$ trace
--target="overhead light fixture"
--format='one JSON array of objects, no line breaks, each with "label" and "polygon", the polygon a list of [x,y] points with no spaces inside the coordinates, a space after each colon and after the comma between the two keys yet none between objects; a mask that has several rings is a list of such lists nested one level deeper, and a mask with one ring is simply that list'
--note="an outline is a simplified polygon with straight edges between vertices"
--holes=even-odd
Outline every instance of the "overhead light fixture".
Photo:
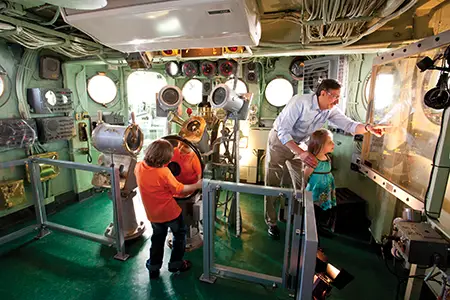
[{"label": "overhead light fixture", "polygon": [[73,0],[69,1],[65,0],[45,0],[46,3],[65,8],[80,10],[93,10],[102,8],[106,6],[107,4],[107,0]]},{"label": "overhead light fixture", "polygon": [[165,70],[167,74],[171,77],[175,77],[180,75],[181,73],[180,67],[178,63],[173,61],[169,62],[167,62],[165,66]]}]

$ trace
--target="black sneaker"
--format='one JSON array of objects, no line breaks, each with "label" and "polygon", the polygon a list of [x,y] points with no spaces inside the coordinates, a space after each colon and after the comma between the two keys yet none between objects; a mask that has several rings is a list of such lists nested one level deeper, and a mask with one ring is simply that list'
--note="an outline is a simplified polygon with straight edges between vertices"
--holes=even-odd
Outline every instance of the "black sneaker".
[{"label": "black sneaker", "polygon": [[279,239],[280,237],[280,231],[277,225],[269,225],[268,232],[269,236],[270,236],[274,239]]},{"label": "black sneaker", "polygon": [[169,271],[173,273],[178,272],[184,272],[190,269],[192,265],[192,263],[188,260],[183,260],[182,265],[180,268],[169,268]]}]

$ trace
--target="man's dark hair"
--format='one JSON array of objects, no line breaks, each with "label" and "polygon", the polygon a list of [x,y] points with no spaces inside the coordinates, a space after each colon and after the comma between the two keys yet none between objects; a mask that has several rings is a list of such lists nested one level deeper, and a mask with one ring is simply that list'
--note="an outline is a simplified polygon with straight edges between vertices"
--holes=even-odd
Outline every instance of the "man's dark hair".
[{"label": "man's dark hair", "polygon": [[319,85],[316,92],[317,97],[319,97],[322,91],[337,90],[341,88],[341,87],[340,83],[336,80],[332,79],[324,79]]},{"label": "man's dark hair", "polygon": [[146,150],[144,160],[148,166],[157,168],[162,167],[166,164],[169,163],[172,158],[173,154],[173,147],[171,143],[167,140],[159,139],[152,142]]}]

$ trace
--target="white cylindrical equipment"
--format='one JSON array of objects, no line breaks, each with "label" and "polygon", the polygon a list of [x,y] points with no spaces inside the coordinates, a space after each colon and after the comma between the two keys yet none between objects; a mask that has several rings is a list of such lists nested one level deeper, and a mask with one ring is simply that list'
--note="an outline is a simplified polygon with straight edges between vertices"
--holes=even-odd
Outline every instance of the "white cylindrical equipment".
[{"label": "white cylindrical equipment", "polygon": [[174,86],[166,86],[162,88],[158,94],[158,102],[160,106],[164,111],[175,110],[181,103],[183,99],[182,93],[180,89],[178,87]]},{"label": "white cylindrical equipment", "polygon": [[92,145],[100,152],[108,154],[131,155],[133,156],[138,154],[143,146],[144,136],[142,131],[137,124],[133,124],[126,126],[111,125],[104,123],[100,123],[94,130],[92,134]]},{"label": "white cylindrical equipment", "polygon": [[236,113],[240,111],[244,104],[244,99],[240,96],[235,91],[225,84],[221,84],[216,86],[212,92],[210,102],[212,107],[217,109],[221,108],[228,112],[232,113]]}]

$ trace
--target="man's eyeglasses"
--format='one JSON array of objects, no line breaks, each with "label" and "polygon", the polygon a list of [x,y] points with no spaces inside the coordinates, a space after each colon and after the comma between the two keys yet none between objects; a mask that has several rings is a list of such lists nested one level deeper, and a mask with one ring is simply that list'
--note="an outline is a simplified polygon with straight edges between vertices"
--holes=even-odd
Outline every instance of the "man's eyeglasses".
[{"label": "man's eyeglasses", "polygon": [[339,100],[340,96],[341,95],[335,95],[327,91],[326,93],[334,99],[337,100]]},{"label": "man's eyeglasses", "polygon": [[327,91],[327,93],[330,97],[334,99],[333,103],[337,103],[339,100],[340,95],[335,95]]}]

